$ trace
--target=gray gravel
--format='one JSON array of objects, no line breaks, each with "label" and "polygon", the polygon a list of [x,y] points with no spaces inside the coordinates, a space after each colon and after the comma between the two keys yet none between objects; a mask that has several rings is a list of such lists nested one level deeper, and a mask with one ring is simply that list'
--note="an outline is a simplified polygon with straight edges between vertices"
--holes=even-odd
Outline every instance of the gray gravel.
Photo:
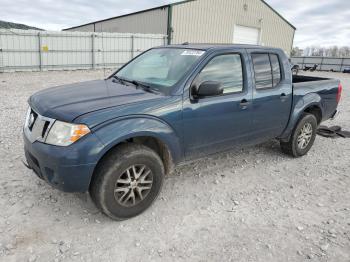
[{"label": "gray gravel", "polygon": [[[27,105],[25,100],[34,92],[51,86],[103,77],[103,71],[81,71],[71,72],[56,72],[0,74],[0,175],[0,261],[255,261],[350,261],[350,140],[317,137],[314,147],[306,157],[293,159],[281,154],[278,143],[273,141],[257,146],[216,155],[176,169],[175,173],[167,178],[159,199],[148,211],[136,218],[122,222],[114,222],[102,215],[94,206],[86,194],[67,194],[56,191],[35,177],[33,173],[22,165],[22,126]],[[344,86],[343,99],[340,108],[342,112],[338,118],[330,124],[338,124],[350,131],[350,76],[338,73],[314,73],[320,75],[341,78]]]}]

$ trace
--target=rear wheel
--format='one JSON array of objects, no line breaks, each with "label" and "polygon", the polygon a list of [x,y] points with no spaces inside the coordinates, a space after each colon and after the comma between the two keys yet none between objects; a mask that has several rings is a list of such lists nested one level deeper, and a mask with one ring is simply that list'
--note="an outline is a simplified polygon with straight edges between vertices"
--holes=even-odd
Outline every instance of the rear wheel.
[{"label": "rear wheel", "polygon": [[281,141],[280,144],[283,152],[290,155],[294,157],[300,157],[307,154],[311,148],[314,142],[316,136],[317,126],[317,121],[315,116],[311,114],[304,113],[294,130],[289,140],[290,141],[285,142]]},{"label": "rear wheel", "polygon": [[162,187],[164,175],[164,169],[163,164],[159,156],[152,150],[146,146],[134,144],[125,144],[117,148],[113,151],[99,164],[91,184],[90,191],[91,196],[97,207],[105,214],[111,218],[117,220],[124,220],[138,215],[147,209],[154,201],[157,197]]}]

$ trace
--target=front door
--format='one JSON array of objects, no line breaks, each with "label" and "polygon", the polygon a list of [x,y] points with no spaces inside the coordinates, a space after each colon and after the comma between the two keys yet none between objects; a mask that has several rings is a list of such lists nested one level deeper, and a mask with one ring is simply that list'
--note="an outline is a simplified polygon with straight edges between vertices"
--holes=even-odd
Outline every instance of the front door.
[{"label": "front door", "polygon": [[206,81],[217,81],[221,82],[224,88],[224,94],[219,96],[211,97],[206,97],[195,100],[191,98],[189,90],[184,93],[184,100],[183,119],[185,154],[187,159],[195,158],[204,155],[224,150],[234,145],[244,141],[251,131],[252,127],[251,123],[252,117],[251,113],[252,97],[250,82],[247,77],[245,66],[247,64],[245,50],[238,52],[225,52],[213,55],[207,59],[195,78],[192,84],[197,86]]}]

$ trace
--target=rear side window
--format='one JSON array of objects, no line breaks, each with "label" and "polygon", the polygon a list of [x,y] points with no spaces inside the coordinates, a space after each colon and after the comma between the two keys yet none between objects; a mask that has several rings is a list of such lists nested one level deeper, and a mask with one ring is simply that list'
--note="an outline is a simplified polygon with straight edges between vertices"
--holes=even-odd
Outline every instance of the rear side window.
[{"label": "rear side window", "polygon": [[269,56],[268,54],[252,54],[253,66],[254,64],[255,79],[256,89],[263,89],[272,88],[272,77],[271,66]]},{"label": "rear side window", "polygon": [[280,83],[281,79],[281,70],[278,56],[275,54],[252,54],[252,58],[253,62],[255,77],[256,89],[265,89],[275,87]]},{"label": "rear side window", "polygon": [[281,70],[279,60],[277,55],[275,54],[270,54],[270,59],[272,68],[273,80],[273,87],[275,87],[280,83],[281,79]]},{"label": "rear side window", "polygon": [[227,54],[225,55],[220,55],[215,57],[206,65],[198,76],[196,81],[199,85],[206,81],[217,81],[222,83],[224,90],[224,94],[234,93],[243,91],[243,75],[241,57],[239,54]]}]

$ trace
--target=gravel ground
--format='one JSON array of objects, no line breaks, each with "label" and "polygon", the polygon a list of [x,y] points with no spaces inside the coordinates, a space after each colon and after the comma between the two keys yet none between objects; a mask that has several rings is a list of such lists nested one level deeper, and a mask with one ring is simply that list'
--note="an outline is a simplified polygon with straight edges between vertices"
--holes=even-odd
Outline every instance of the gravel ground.
[{"label": "gravel ground", "polygon": [[[0,74],[0,157],[1,161],[0,170],[0,261],[199,261],[350,261],[350,140],[317,137],[314,147],[306,157],[293,159],[281,154],[278,143],[273,141],[261,145],[220,154],[177,168],[174,174],[167,177],[160,197],[150,209],[139,217],[123,222],[114,222],[103,215],[95,208],[87,194],[68,194],[57,191],[38,179],[32,172],[23,166],[22,131],[27,98],[36,91],[50,86],[104,77],[102,71],[84,71],[64,72],[20,73]],[[338,124],[350,131],[350,75],[335,73],[313,73],[342,79],[344,89],[339,118],[329,124]]]}]

